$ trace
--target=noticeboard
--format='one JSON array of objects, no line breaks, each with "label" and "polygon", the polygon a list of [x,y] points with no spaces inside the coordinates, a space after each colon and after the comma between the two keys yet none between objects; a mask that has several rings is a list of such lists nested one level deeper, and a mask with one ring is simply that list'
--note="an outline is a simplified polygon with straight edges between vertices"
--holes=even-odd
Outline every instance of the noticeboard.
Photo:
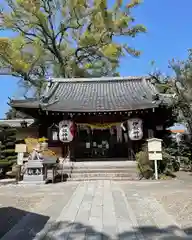
[{"label": "noticeboard", "polygon": [[148,151],[151,152],[162,152],[162,140],[160,139],[154,138],[149,139],[147,140],[148,144]]},{"label": "noticeboard", "polygon": [[162,153],[158,152],[149,152],[148,157],[149,155],[149,160],[162,160]]},{"label": "noticeboard", "polygon": [[162,139],[152,138],[147,140],[148,144],[148,152],[149,160],[162,160]]},{"label": "noticeboard", "polygon": [[27,150],[26,144],[16,144],[15,147],[15,152],[20,153],[25,153]]}]

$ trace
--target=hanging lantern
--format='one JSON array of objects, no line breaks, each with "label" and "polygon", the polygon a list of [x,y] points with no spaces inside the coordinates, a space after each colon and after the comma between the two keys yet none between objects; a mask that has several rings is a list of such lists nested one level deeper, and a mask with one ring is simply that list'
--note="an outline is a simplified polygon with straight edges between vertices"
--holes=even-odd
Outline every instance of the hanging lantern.
[{"label": "hanging lantern", "polygon": [[63,142],[71,142],[75,136],[76,132],[76,124],[75,126],[74,122],[68,120],[64,120],[59,123],[59,140]]},{"label": "hanging lantern", "polygon": [[51,139],[53,141],[58,141],[59,139],[58,135],[59,131],[59,129],[58,125],[57,125],[53,123],[51,126],[50,128],[49,126],[49,139]]},{"label": "hanging lantern", "polygon": [[132,118],[128,120],[128,128],[129,138],[134,141],[141,140],[143,137],[143,124],[142,119],[136,118]]}]

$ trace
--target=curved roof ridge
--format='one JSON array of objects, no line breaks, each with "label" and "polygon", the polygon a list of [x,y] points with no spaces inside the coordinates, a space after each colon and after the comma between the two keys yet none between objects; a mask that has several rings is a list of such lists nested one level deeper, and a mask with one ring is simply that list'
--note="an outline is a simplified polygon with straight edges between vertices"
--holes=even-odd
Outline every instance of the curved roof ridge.
[{"label": "curved roof ridge", "polygon": [[125,81],[138,80],[147,79],[151,79],[151,77],[147,76],[126,76],[122,77],[106,77],[90,78],[52,78],[51,81],[54,82],[64,83],[71,82],[102,82],[119,81]]},{"label": "curved roof ridge", "polygon": [[[115,77],[93,78],[83,78],[63,79],[59,78],[51,79],[51,83],[45,92],[45,93],[40,102],[29,102],[26,104],[26,108],[29,104],[29,108],[41,107],[42,109],[47,111],[62,112],[93,112],[118,111],[127,111],[131,110],[152,108],[157,107],[162,103],[168,103],[168,99],[161,95],[159,101],[154,101],[154,95],[159,94],[159,93],[154,84],[150,81],[151,77],[147,76],[129,77]],[[18,103],[16,107],[24,108],[25,103]]]}]

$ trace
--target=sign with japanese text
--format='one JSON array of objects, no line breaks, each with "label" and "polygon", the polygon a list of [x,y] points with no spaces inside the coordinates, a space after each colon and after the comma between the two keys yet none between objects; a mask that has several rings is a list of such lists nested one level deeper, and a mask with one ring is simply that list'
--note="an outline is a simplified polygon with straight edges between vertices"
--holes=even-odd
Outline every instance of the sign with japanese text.
[{"label": "sign with japanese text", "polygon": [[147,140],[148,144],[148,148],[149,160],[162,160],[162,139],[152,138]]},{"label": "sign with japanese text", "polygon": [[75,129],[75,125],[72,121],[66,120],[64,120],[59,123],[59,140],[63,142],[71,142],[73,139],[75,135],[76,130]]},{"label": "sign with japanese text", "polygon": [[128,120],[128,128],[129,138],[134,141],[139,140],[141,140],[143,137],[143,124],[142,119],[136,118],[132,118]]}]

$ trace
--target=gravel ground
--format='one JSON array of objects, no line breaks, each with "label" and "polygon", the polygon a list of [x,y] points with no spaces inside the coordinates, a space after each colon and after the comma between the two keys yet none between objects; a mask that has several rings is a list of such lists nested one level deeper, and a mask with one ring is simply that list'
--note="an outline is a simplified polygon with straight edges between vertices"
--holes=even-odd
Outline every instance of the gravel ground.
[{"label": "gravel ground", "polygon": [[152,195],[157,199],[159,203],[161,203],[164,208],[168,214],[172,215],[177,222],[181,227],[182,229],[186,229],[187,232],[192,231],[188,228],[192,228],[192,193],[188,191],[185,190],[181,191],[183,190],[172,193],[167,193],[166,191],[166,194],[158,193]]},{"label": "gravel ground", "polygon": [[[12,185],[8,185],[0,186],[0,238],[7,232],[25,216],[30,213],[35,213],[39,205],[51,196],[55,194],[55,199],[59,199],[59,194],[63,194],[62,190],[63,186],[61,184],[53,185],[41,185],[37,186],[33,185]],[[68,184],[68,186],[64,186],[64,188],[69,198],[78,184]]]},{"label": "gravel ground", "polygon": [[192,180],[192,176],[190,173],[184,172],[180,172],[176,173],[177,177],[177,181],[171,181],[167,184],[162,184],[162,187],[153,188],[153,190],[149,192],[152,195],[156,198],[159,203],[163,206],[167,213],[171,215],[181,227],[183,229],[188,233],[192,234]]},{"label": "gravel ground", "polygon": [[[128,194],[133,193],[139,193],[143,194],[147,196],[152,195],[175,220],[187,233],[192,233],[192,191],[191,176],[183,174],[180,174],[181,178],[177,180],[162,181],[154,182],[156,181],[142,182],[116,182],[115,185],[120,186],[123,191]],[[66,184],[62,183],[54,185],[32,186],[16,186],[12,185],[0,187],[0,233],[0,237],[2,236],[20,220],[24,216],[28,213],[33,211],[37,206],[40,203],[46,198],[52,197],[56,200],[65,192],[66,198],[70,197],[75,189],[79,183],[68,183]]]},{"label": "gravel ground", "polygon": [[155,197],[157,201],[161,204],[167,213],[172,216],[175,220],[181,227],[183,229],[188,233],[192,234],[192,177],[189,173],[181,172],[177,172],[177,179],[164,181],[159,181],[139,182],[135,183],[128,186],[128,184],[120,183],[124,191],[128,191],[128,189],[134,192],[135,191],[142,193],[142,192],[148,195]]}]

